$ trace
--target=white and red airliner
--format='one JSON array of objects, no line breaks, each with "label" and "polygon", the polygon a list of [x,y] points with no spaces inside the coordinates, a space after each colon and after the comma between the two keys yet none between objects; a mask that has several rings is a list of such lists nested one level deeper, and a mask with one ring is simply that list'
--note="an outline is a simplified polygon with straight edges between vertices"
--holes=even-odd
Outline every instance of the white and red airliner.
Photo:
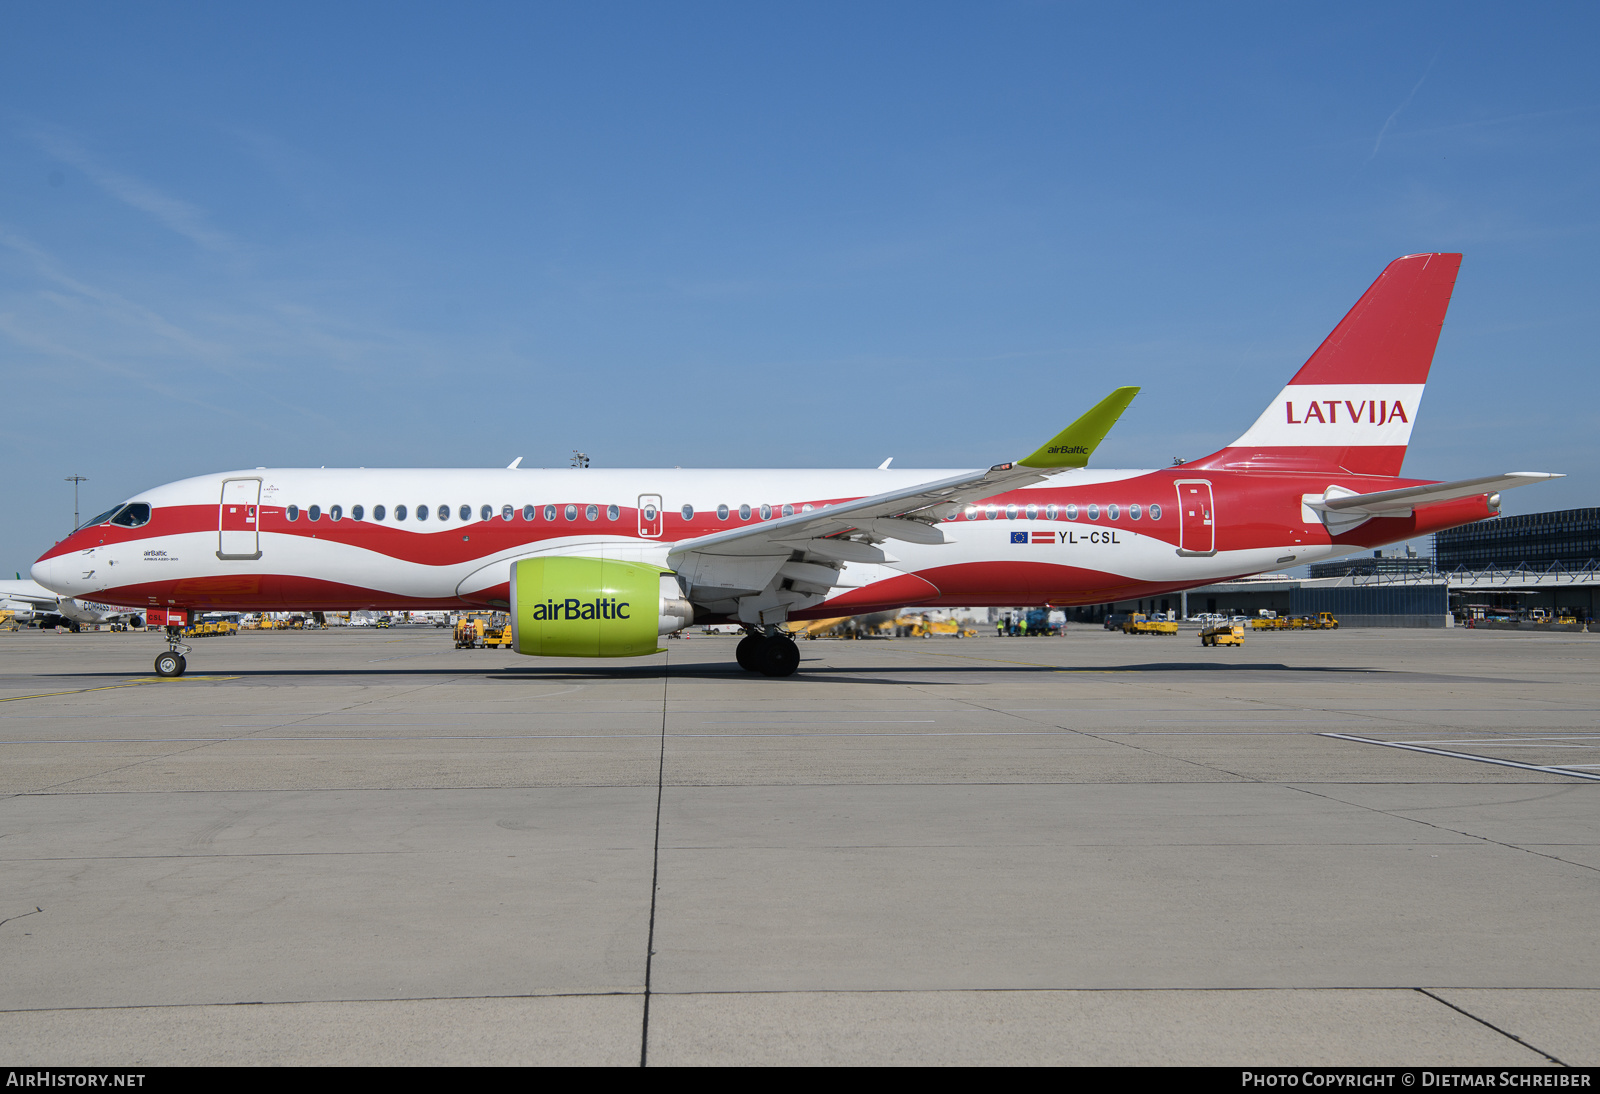
[{"label": "white and red airliner", "polygon": [[[511,610],[520,652],[610,656],[652,652],[656,637],[699,620],[743,623],[740,664],[775,677],[794,672],[799,657],[783,623],[914,606],[1070,606],[1140,599],[1395,542],[1493,516],[1503,489],[1557,476],[1519,471],[1449,483],[1401,477],[1402,464],[1461,259],[1459,254],[1416,254],[1392,262],[1243,436],[1211,456],[1158,470],[1089,470],[1086,457],[1137,390],[1121,389],[1032,456],[980,470],[627,470],[254,468],[191,478],[142,492],[59,542],[32,567],[32,578],[59,595],[142,610],[153,623],[193,610],[300,611],[502,608]],[[601,635],[594,641],[539,639],[547,612]],[[172,627],[157,672],[181,675],[185,653]],[[606,632],[625,623],[649,630],[643,641],[608,642]]]}]

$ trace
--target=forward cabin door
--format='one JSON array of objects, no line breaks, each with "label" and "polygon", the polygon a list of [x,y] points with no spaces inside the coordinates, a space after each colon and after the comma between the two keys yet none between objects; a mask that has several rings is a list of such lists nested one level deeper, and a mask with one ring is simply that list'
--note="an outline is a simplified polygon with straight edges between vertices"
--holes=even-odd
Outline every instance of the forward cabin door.
[{"label": "forward cabin door", "polygon": [[661,508],[662,498],[658,495],[648,494],[638,496],[638,535],[644,538],[659,538],[663,531],[663,520]]},{"label": "forward cabin door", "polygon": [[1210,556],[1216,553],[1216,525],[1214,512],[1212,486],[1208,480],[1178,480],[1175,485],[1178,493],[1180,528],[1179,554],[1185,556]]},{"label": "forward cabin door", "polygon": [[259,545],[259,511],[261,478],[231,479],[223,481],[219,513],[219,544],[217,558],[227,560],[256,560],[262,557]]}]

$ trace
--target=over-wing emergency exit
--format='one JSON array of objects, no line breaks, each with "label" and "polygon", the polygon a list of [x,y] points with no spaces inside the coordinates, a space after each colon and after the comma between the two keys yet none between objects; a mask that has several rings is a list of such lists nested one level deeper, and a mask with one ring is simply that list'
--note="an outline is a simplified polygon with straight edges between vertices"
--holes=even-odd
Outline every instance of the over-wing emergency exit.
[{"label": "over-wing emergency exit", "polygon": [[[614,657],[656,653],[660,637],[699,621],[741,623],[740,664],[769,676],[791,675],[800,660],[786,623],[914,606],[1069,606],[1141,598],[1396,542],[1492,516],[1502,490],[1557,476],[1514,471],[1450,483],[1399,477],[1461,258],[1459,254],[1420,254],[1392,262],[1247,432],[1211,456],[1158,470],[1089,470],[1088,458],[1139,390],[1120,387],[1037,450],[981,470],[815,470],[255,469],[196,477],[141,493],[56,545],[33,566],[33,578],[56,593],[142,610],[412,610],[495,607],[511,613],[515,649],[528,655]],[[181,675],[185,652],[173,630],[156,671]]]}]

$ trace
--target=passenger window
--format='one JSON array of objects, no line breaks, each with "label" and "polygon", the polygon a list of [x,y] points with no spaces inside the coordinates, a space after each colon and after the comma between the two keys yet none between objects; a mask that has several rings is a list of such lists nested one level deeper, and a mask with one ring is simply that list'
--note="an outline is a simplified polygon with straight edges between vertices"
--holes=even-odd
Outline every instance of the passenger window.
[{"label": "passenger window", "polygon": [[742,504],[739,508],[739,515],[741,520],[747,521],[751,518],[752,512],[751,506],[747,504]]},{"label": "passenger window", "polygon": [[[607,521],[617,521],[620,517],[620,509],[616,504],[607,505],[606,514]],[[647,519],[654,520],[654,506],[648,507]]]},{"label": "passenger window", "polygon": [[130,528],[141,527],[150,520],[150,505],[143,503],[132,503],[123,508],[110,522],[116,525]]},{"label": "passenger window", "polygon": [[[380,522],[385,520],[386,514],[385,506],[381,505],[374,506],[373,515],[373,519]],[[404,519],[402,515],[399,519]]]},{"label": "passenger window", "polygon": [[1107,508],[1107,515],[1110,520],[1116,520],[1120,518],[1120,506],[1112,502]]},{"label": "passenger window", "polygon": [[1038,519],[1038,505],[1028,505],[1025,511],[1027,519],[1032,520]]},{"label": "passenger window", "polygon": [[429,506],[423,505],[416,508],[416,518],[420,521],[426,521],[429,516]]},{"label": "passenger window", "polygon": [[1064,510],[1066,519],[1070,521],[1075,521],[1078,519],[1079,509],[1075,503],[1070,503],[1066,505]]},{"label": "passenger window", "polygon": [[1135,503],[1129,505],[1129,518],[1136,521],[1141,519],[1142,515],[1142,508],[1140,504]]},{"label": "passenger window", "polygon": [[771,520],[773,513],[772,507],[767,504],[763,504],[760,508],[760,518],[763,520]]},{"label": "passenger window", "polygon": [[999,514],[998,506],[990,505],[985,507],[984,511],[986,520],[995,520]]},{"label": "passenger window", "polygon": [[1089,520],[1099,520],[1100,509],[1097,503],[1091,503],[1087,509],[1087,515]]},{"label": "passenger window", "polygon": [[792,504],[783,504],[781,511],[782,515],[786,517],[794,515],[794,508]]},{"label": "passenger window", "polygon": [[513,520],[514,516],[514,507],[508,504],[502,507],[501,514],[501,519],[508,522]]},{"label": "passenger window", "polygon": [[364,508],[362,505],[358,504],[354,506],[353,505],[351,515],[352,519],[359,521],[363,519],[364,515]]},{"label": "passenger window", "polygon": [[1018,513],[1018,507],[1014,504],[1006,506],[1006,518],[1009,520],[1013,520],[1017,519]]},{"label": "passenger window", "polygon": [[395,509],[395,518],[397,522],[404,522],[407,518],[407,507],[404,505],[398,505]]},{"label": "passenger window", "polygon": [[808,513],[814,511],[814,505],[807,503],[802,505],[801,509],[802,513]]},{"label": "passenger window", "polygon": [[329,509],[329,514],[330,519],[336,522],[340,521],[343,516],[342,506],[336,504]]},{"label": "passenger window", "polygon": [[557,518],[557,510],[555,506],[551,505],[547,505],[544,509],[544,520],[554,522]]},{"label": "passenger window", "polygon": [[1045,517],[1049,520],[1057,520],[1059,513],[1058,507],[1054,504],[1046,505],[1045,512]]},{"label": "passenger window", "polygon": [[464,521],[470,521],[472,518],[472,509],[470,505],[462,504],[459,509],[459,518]]},{"label": "passenger window", "polygon": [[451,510],[449,505],[438,505],[437,514],[439,521],[445,521],[450,518]]},{"label": "passenger window", "polygon": [[314,522],[319,520],[321,516],[321,510],[319,505],[313,505],[309,508],[308,513],[309,519]]},{"label": "passenger window", "polygon": [[493,508],[489,505],[482,505],[480,511],[480,521],[487,521],[493,518]]},{"label": "passenger window", "polygon": [[286,512],[287,519],[292,523],[298,520],[300,511],[297,505],[288,505]]},{"label": "passenger window", "polygon": [[978,507],[969,505],[965,508],[964,515],[966,520],[970,521],[978,519]]},{"label": "passenger window", "polygon": [[567,521],[575,521],[577,514],[577,507],[573,504],[567,504],[564,510],[564,516]]},{"label": "passenger window", "polygon": [[598,506],[594,504],[588,504],[585,508],[585,519],[592,522],[598,519],[599,513]]},{"label": "passenger window", "polygon": [[1150,519],[1154,521],[1160,520],[1162,515],[1161,506],[1158,504],[1153,504],[1149,507]]},{"label": "passenger window", "polygon": [[718,519],[721,520],[727,520],[730,512],[729,507],[725,504],[720,504],[716,510]]},{"label": "passenger window", "polygon": [[524,521],[531,522],[535,521],[537,516],[537,508],[531,504],[525,504],[522,509],[522,518]]},{"label": "passenger window", "polygon": [[684,504],[681,509],[681,516],[684,521],[688,522],[692,520],[695,512],[693,506],[689,504]]}]

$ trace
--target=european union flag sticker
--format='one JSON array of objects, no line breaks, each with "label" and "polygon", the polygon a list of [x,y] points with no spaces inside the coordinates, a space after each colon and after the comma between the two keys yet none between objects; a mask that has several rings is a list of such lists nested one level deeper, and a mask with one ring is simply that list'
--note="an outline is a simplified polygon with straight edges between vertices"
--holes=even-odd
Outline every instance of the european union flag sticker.
[{"label": "european union flag sticker", "polygon": [[1027,532],[1015,531],[1010,534],[1010,542],[1013,544],[1027,544],[1029,540]]}]

